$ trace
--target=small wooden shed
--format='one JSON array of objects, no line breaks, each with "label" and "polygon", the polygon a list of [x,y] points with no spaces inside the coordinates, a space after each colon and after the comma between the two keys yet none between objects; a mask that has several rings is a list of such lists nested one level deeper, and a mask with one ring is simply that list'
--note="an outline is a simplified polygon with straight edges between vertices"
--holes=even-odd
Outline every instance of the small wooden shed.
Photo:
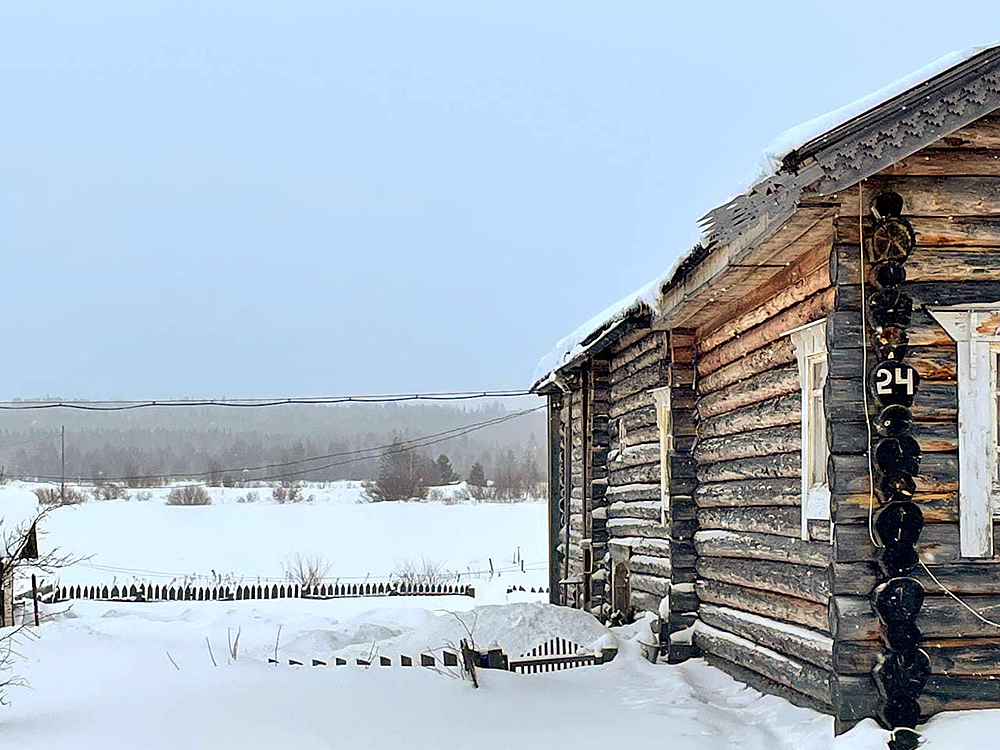
[{"label": "small wooden shed", "polygon": [[789,132],[774,153],[774,169],[746,192],[702,218],[703,239],[666,274],[568,336],[538,365],[532,390],[548,399],[550,580],[553,601],[587,609],[607,618],[630,609],[660,611],[666,624],[661,635],[671,661],[698,654],[739,679],[836,716],[838,732],[871,715],[889,727],[906,727],[942,710],[1000,706],[1000,569],[993,540],[1000,489],[997,448],[1000,420],[1000,46],[954,54],[863,101]]}]

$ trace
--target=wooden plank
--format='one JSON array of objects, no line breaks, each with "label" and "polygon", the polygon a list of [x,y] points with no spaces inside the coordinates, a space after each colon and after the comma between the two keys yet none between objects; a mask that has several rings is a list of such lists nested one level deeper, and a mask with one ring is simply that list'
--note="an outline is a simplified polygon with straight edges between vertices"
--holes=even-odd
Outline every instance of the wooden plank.
[{"label": "wooden plank", "polygon": [[796,361],[794,347],[789,338],[781,338],[756,350],[709,374],[698,378],[697,387],[699,394],[708,394],[758,374]]},{"label": "wooden plank", "polygon": [[793,452],[717,463],[700,467],[698,471],[698,482],[705,484],[716,482],[764,478],[776,478],[781,477],[790,478],[800,476],[801,460],[799,452]]},{"label": "wooden plank", "polygon": [[830,676],[828,671],[783,655],[743,638],[726,632],[700,621],[695,623],[693,643],[701,650],[749,667],[780,684],[804,693],[827,704],[831,704]]},{"label": "wooden plank", "polygon": [[813,602],[773,592],[752,589],[721,582],[700,579],[696,584],[696,591],[701,602],[720,605],[799,625],[814,630],[829,634],[829,621],[827,606]]},{"label": "wooden plank", "polygon": [[770,534],[747,532],[735,532],[720,530],[703,530],[697,532],[694,537],[695,548],[699,557],[714,557],[768,560],[820,567],[825,569],[831,561],[831,548],[828,542],[816,542]]},{"label": "wooden plank", "polygon": [[977,148],[947,149],[926,148],[893,164],[881,171],[878,175],[899,176],[1000,176],[1000,149]]},{"label": "wooden plank", "polygon": [[834,642],[829,636],[801,627],[777,622],[761,616],[711,604],[703,604],[699,609],[699,619],[705,624],[740,637],[774,651],[814,665],[828,671],[832,669]]},{"label": "wooden plank", "polygon": [[693,498],[699,508],[741,507],[754,505],[773,506],[781,505],[800,506],[801,481],[797,478],[770,478],[699,485]]},{"label": "wooden plank", "polygon": [[700,557],[696,564],[697,573],[702,579],[718,581],[743,587],[783,594],[824,605],[828,603],[831,591],[827,571],[818,567],[779,562],[742,559]]},{"label": "wooden plank", "polygon": [[994,149],[1000,148],[1000,117],[996,114],[990,114],[944,137],[933,145],[937,148],[971,148]]},{"label": "wooden plank", "polygon": [[706,464],[768,455],[776,453],[786,453],[799,451],[801,446],[801,431],[798,425],[759,429],[731,435],[705,439],[699,442],[692,451],[692,455],[699,464]]},{"label": "wooden plank", "polygon": [[752,376],[703,397],[698,402],[698,413],[702,419],[707,419],[722,413],[727,412],[756,403],[801,390],[798,370],[796,365],[787,365]]}]

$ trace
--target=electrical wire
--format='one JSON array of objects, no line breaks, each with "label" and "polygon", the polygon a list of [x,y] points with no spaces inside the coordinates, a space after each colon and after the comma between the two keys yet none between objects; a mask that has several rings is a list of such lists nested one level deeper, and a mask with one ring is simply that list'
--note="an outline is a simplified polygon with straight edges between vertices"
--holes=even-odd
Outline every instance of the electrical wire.
[{"label": "electrical wire", "polygon": [[492,391],[454,391],[373,395],[352,395],[344,396],[238,399],[204,399],[116,400],[0,401],[0,410],[20,411],[64,408],[87,411],[124,411],[156,407],[199,407],[262,408],[287,405],[327,405],[349,403],[393,403],[409,401],[464,401],[488,398],[509,398],[535,395],[523,388]]},{"label": "electrical wire", "polygon": [[1000,623],[995,622],[986,618],[961,599],[937,579],[924,562],[919,560],[920,564],[931,579],[947,594],[977,618],[986,624],[1000,629]]},{"label": "electrical wire", "polygon": [[863,180],[859,185],[859,255],[860,263],[859,267],[861,299],[861,312],[862,326],[861,330],[862,344],[862,395],[867,433],[867,461],[869,477],[869,492],[868,531],[872,545],[879,549],[882,545],[876,540],[873,528],[873,521],[875,494],[874,487],[874,472],[872,458],[872,448],[873,442],[871,421],[868,403],[867,386],[867,360],[868,344],[865,287],[865,270],[863,220]]},{"label": "electrical wire", "polygon": [[[451,440],[537,412],[547,407],[540,406],[480,422],[429,435],[380,446],[328,454],[285,462],[254,467],[232,467],[212,471],[181,474],[165,474],[119,477],[74,477],[73,482],[122,482],[140,479],[189,479],[217,474],[238,473],[299,465],[304,463],[338,457],[354,456],[345,460],[320,466],[309,467],[301,470],[256,477],[251,481],[262,481],[299,476],[357,462],[378,458],[384,455],[393,455]],[[16,479],[55,482],[63,481],[61,476],[44,475],[11,477]],[[160,485],[144,489],[177,487],[179,485]]]}]

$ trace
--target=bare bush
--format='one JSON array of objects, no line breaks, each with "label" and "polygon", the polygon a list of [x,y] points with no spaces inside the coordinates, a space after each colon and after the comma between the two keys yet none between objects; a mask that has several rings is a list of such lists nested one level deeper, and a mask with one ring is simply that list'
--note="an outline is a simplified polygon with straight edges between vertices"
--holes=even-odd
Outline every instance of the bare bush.
[{"label": "bare bush", "polygon": [[138,501],[143,502],[149,501],[153,498],[153,493],[148,490],[142,490],[134,493],[133,498]]},{"label": "bare bush", "polygon": [[305,502],[311,502],[315,498],[312,495],[306,496],[300,483],[296,481],[283,481],[272,490],[272,497],[275,502],[279,504],[287,504]]},{"label": "bare bush", "polygon": [[124,483],[110,482],[103,482],[92,488],[92,493],[94,500],[101,501],[107,501],[121,499],[127,497],[127,491]]},{"label": "bare bush", "polygon": [[259,493],[256,491],[250,491],[243,495],[239,496],[237,500],[238,503],[256,503],[259,499]]},{"label": "bare bush", "polygon": [[446,570],[443,562],[422,557],[420,561],[416,562],[407,558],[397,562],[391,577],[406,584],[413,585],[436,585],[445,583],[453,578],[454,574]]},{"label": "bare bush", "polygon": [[65,488],[65,494],[64,496],[59,488],[42,487],[36,489],[34,492],[40,504],[45,507],[65,505],[73,505],[81,503],[85,501],[85,497],[81,492],[69,487]]},{"label": "bare bush", "polygon": [[204,506],[212,504],[211,497],[204,487],[197,485],[190,485],[188,486],[178,487],[170,491],[167,500],[167,505],[180,506]]},{"label": "bare bush", "polygon": [[283,564],[285,578],[292,583],[296,583],[303,588],[309,588],[320,585],[327,576],[332,568],[332,563],[318,555],[306,556],[296,553]]}]

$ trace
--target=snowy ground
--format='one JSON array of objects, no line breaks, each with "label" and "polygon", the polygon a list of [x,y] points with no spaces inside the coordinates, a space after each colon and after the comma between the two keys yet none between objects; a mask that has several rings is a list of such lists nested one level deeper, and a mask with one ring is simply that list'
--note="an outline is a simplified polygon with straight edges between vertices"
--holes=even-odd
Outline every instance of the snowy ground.
[{"label": "snowy ground", "polygon": [[[308,505],[274,505],[264,500],[247,506],[223,495],[206,508],[168,508],[159,496],[145,502],[113,501],[57,510],[49,519],[42,542],[94,557],[62,574],[66,582],[109,581],[110,569],[203,575],[212,570],[243,576],[278,576],[289,552],[323,554],[334,561],[338,576],[388,574],[397,560],[424,556],[443,561],[451,569],[481,570],[484,561],[508,570],[476,580],[478,598],[457,597],[130,604],[83,602],[48,607],[48,619],[20,644],[18,671],[32,687],[8,691],[12,706],[0,710],[0,747],[60,749],[157,748],[369,748],[602,748],[640,743],[663,744],[675,750],[730,748],[870,750],[886,748],[887,734],[868,721],[834,742],[830,718],[749,689],[697,659],[674,667],[648,664],[639,655],[636,640],[651,638],[645,622],[611,632],[585,613],[542,603],[539,595],[505,593],[508,583],[544,584],[545,505],[355,504],[348,487],[334,487]],[[466,636],[468,627],[480,647],[498,643],[510,654],[519,654],[555,635],[592,647],[616,638],[620,653],[612,664],[535,676],[482,671],[479,691],[447,669],[288,666],[288,659],[301,660],[389,656],[397,666],[400,656],[440,650]],[[1000,723],[1000,712],[970,712],[937,717],[922,729],[927,748],[990,747]],[[0,515],[26,500],[27,486],[0,487]],[[238,658],[228,656],[228,640],[240,632]],[[518,545],[527,564],[525,574],[512,564]],[[266,663],[277,647],[279,666]]]}]

